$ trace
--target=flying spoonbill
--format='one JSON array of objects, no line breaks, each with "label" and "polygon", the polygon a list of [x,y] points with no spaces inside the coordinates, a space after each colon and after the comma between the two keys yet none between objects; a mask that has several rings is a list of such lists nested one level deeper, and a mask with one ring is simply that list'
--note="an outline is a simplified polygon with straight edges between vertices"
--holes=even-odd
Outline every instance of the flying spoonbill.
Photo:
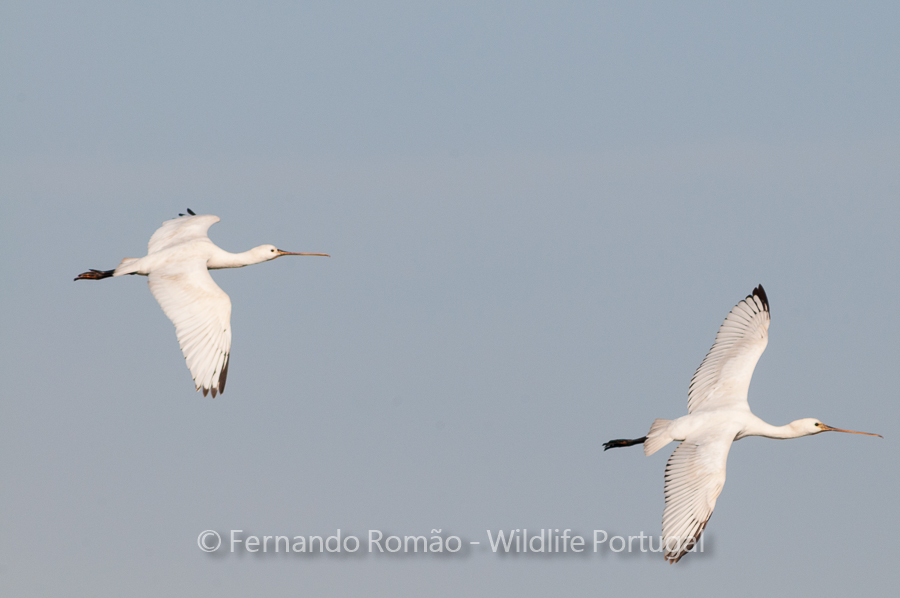
[{"label": "flying spoonbill", "polygon": [[662,529],[666,560],[674,564],[695,545],[708,522],[725,481],[726,461],[732,443],[748,436],[760,436],[777,439],[789,439],[831,431],[880,436],[876,434],[833,428],[814,418],[799,419],[783,426],[770,425],[751,413],[747,399],[749,384],[755,367],[767,344],[770,318],[768,299],[761,284],[733,308],[718,331],[715,342],[692,378],[689,389],[688,415],[674,420],[656,419],[645,437],[613,440],[604,444],[605,449],[643,444],[645,455],[651,455],[672,441],[681,441],[668,460],[665,472],[665,504]]},{"label": "flying spoonbill", "polygon": [[147,276],[150,289],[166,315],[174,324],[179,344],[198,391],[202,390],[204,397],[211,391],[213,397],[224,391],[228,371],[231,342],[231,304],[229,296],[218,287],[208,272],[213,269],[236,268],[268,261],[284,255],[305,255],[328,256],[322,253],[294,253],[283,251],[272,245],[262,245],[238,254],[226,252],[211,242],[207,235],[208,228],[221,219],[213,215],[197,215],[188,208],[188,214],[166,221],[152,236],[148,245],[148,255],[142,258],[126,258],[113,270],[90,270],[79,275],[74,280],[98,280],[117,276],[137,274]]}]

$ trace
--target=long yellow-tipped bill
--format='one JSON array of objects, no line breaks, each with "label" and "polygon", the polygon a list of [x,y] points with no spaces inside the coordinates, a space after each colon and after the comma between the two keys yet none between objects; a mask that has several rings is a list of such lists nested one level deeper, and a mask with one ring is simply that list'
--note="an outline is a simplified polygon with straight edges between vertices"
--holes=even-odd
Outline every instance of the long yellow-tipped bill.
[{"label": "long yellow-tipped bill", "polygon": [[833,431],[866,435],[876,436],[880,438],[884,437],[878,434],[855,431],[843,429],[834,428],[825,424],[820,424],[824,431]]},{"label": "long yellow-tipped bill", "polygon": [[289,255],[312,256],[323,256],[330,257],[330,254],[320,253],[298,253],[288,252],[277,249],[278,255],[279,257],[285,255]]}]

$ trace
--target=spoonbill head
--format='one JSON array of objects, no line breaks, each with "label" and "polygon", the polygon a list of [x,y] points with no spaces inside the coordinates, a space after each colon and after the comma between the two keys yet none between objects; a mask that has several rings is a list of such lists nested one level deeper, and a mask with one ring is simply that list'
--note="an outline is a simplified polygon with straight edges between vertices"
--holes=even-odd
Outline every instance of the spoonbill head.
[{"label": "spoonbill head", "polygon": [[882,438],[884,437],[878,434],[836,428],[829,426],[814,418],[805,418],[792,422],[790,425],[804,432],[800,436],[817,434],[830,431],[875,436]]},{"label": "spoonbill head", "polygon": [[322,256],[331,257],[327,254],[321,253],[299,253],[284,251],[271,244],[265,244],[254,248],[246,252],[246,263],[238,265],[230,265],[222,266],[210,265],[208,269],[218,269],[230,267],[241,267],[247,265],[252,265],[273,260],[279,257],[286,256]]}]

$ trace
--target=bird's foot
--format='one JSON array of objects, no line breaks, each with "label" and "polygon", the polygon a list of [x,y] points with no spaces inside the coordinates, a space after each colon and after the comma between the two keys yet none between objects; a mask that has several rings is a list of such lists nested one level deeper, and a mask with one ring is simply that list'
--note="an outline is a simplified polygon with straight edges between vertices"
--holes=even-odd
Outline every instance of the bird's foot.
[{"label": "bird's foot", "polygon": [[604,451],[608,450],[611,448],[625,447],[643,443],[647,440],[647,436],[636,439],[621,439],[611,440],[603,444],[604,448]]},{"label": "bird's foot", "polygon": [[110,277],[112,277],[115,271],[114,269],[112,270],[102,271],[94,269],[91,270],[78,275],[74,280],[86,279],[87,280],[98,280]]}]

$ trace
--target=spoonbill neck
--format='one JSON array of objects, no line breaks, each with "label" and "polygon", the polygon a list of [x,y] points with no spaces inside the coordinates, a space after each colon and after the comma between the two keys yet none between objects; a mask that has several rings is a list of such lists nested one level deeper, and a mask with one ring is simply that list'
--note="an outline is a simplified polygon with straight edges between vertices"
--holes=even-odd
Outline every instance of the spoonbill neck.
[{"label": "spoonbill neck", "polygon": [[274,258],[265,255],[254,249],[239,253],[234,253],[228,252],[217,247],[217,251],[208,259],[207,266],[208,269],[214,269],[237,268],[260,263]]},{"label": "spoonbill neck", "polygon": [[751,436],[760,436],[775,439],[787,439],[798,438],[807,435],[809,433],[798,429],[792,423],[781,426],[775,426],[760,420],[751,426],[747,426],[740,437]]},{"label": "spoonbill neck", "polygon": [[786,425],[780,426],[772,426],[754,415],[752,420],[745,423],[743,430],[739,433],[738,438],[754,435],[777,439],[787,439],[803,437],[828,431],[882,437],[878,434],[870,433],[831,427],[814,418],[807,418],[796,420]]}]

